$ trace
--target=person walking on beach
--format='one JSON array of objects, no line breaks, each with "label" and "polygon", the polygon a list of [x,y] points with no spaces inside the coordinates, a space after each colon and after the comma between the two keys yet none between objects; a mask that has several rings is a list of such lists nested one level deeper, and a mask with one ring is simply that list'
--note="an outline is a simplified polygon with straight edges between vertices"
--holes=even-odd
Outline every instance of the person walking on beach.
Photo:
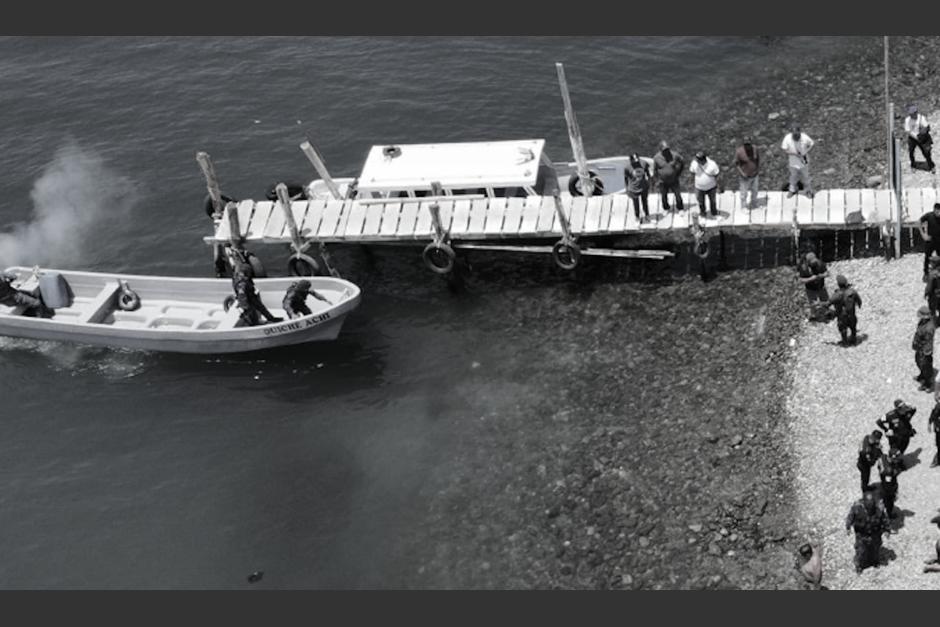
[{"label": "person walking on beach", "polygon": [[924,249],[925,255],[923,265],[923,280],[926,282],[928,274],[930,257],[935,253],[940,255],[940,202],[934,203],[932,211],[925,213],[919,220],[919,228],[924,244]]},{"label": "person walking on beach", "polygon": [[[644,222],[649,222],[648,197],[651,173],[647,163],[635,153],[630,155],[629,161],[624,170],[627,195],[632,199],[636,220]],[[644,215],[641,221],[640,209],[641,204]]]},{"label": "person walking on beach", "polygon": [[[734,160],[739,176],[739,188],[742,206],[754,209],[757,205],[757,201],[759,185],[759,154],[757,148],[753,143],[750,137],[746,137],[741,145],[737,147]],[[750,193],[750,201],[747,200]]]},{"label": "person walking on beach", "polygon": [[895,518],[895,504],[898,492],[898,484],[897,480],[899,472],[899,468],[896,461],[899,457],[895,448],[887,453],[883,453],[877,464],[880,480],[880,493],[881,499],[889,518]]},{"label": "person walking on beach", "polygon": [[901,399],[895,399],[894,404],[894,409],[886,413],[884,417],[876,421],[876,425],[886,433],[890,449],[896,449],[903,455],[909,445],[910,439],[917,433],[912,424],[912,419],[917,410],[916,408],[907,404]]},{"label": "person walking on beach", "polygon": [[935,467],[940,465],[940,391],[935,393],[935,404],[928,419],[928,432],[934,432],[935,438],[936,452],[931,463],[930,467]]},{"label": "person walking on beach", "polygon": [[789,178],[788,197],[794,196],[797,192],[798,181],[803,183],[809,198],[813,198],[814,194],[812,190],[809,168],[808,156],[815,143],[810,136],[801,132],[800,126],[793,126],[790,133],[786,134],[781,143],[781,148],[788,156]]},{"label": "person walking on beach", "polygon": [[924,115],[918,113],[918,108],[913,104],[908,107],[908,115],[904,121],[904,129],[908,134],[908,144],[910,163],[912,169],[916,169],[915,152],[915,148],[920,148],[921,152],[925,158],[928,170],[934,173],[935,167],[931,156],[932,140],[930,133],[930,127]]},{"label": "person walking on beach", "polygon": [[[849,284],[845,276],[837,275],[836,280],[838,288],[830,298],[828,302],[835,310],[842,346],[855,345],[857,341],[857,321],[856,310],[861,308],[862,301],[856,290]],[[851,339],[847,333],[851,330]]]},{"label": "person walking on beach", "polygon": [[654,157],[654,175],[659,179],[663,211],[670,211],[668,196],[669,191],[674,194],[676,211],[684,211],[683,202],[680,191],[680,177],[684,169],[685,164],[681,155],[677,152],[672,151],[668,143],[664,139],[660,144],[660,150]]},{"label": "person walking on beach", "polygon": [[719,167],[716,162],[709,158],[705,152],[699,150],[690,165],[690,173],[694,175],[694,183],[701,216],[706,217],[705,199],[708,198],[711,210],[711,216],[717,217],[716,193],[718,184],[717,177],[719,173]]},{"label": "person walking on beach", "polygon": [[934,254],[930,256],[929,269],[927,276],[924,295],[927,300],[928,306],[934,318],[935,325],[940,319],[940,287],[940,256]]},{"label": "person walking on beach", "polygon": [[920,383],[920,391],[932,391],[934,382],[933,359],[933,352],[935,325],[931,311],[927,306],[921,306],[918,310],[919,322],[912,341],[912,348],[915,353],[915,362],[919,369],[919,375],[914,379]]},{"label": "person walking on beach", "polygon": [[882,453],[881,445],[882,431],[875,430],[869,435],[864,436],[860,448],[858,455],[857,466],[860,472],[861,480],[861,492],[863,494],[870,489],[870,475],[872,467],[876,464],[881,457]]},{"label": "person walking on beach", "polygon": [[809,320],[818,322],[823,308],[828,310],[829,296],[825,286],[825,278],[829,276],[826,264],[811,251],[802,256],[797,268],[798,277],[804,285],[809,305]]},{"label": "person walking on beach", "polygon": [[884,509],[879,505],[872,491],[867,491],[860,500],[856,501],[852,506],[846,520],[846,530],[849,535],[854,529],[855,535],[855,556],[854,560],[857,573],[861,573],[866,567],[879,565],[880,559],[880,551],[882,544],[882,535],[886,532],[890,532],[890,522]]}]

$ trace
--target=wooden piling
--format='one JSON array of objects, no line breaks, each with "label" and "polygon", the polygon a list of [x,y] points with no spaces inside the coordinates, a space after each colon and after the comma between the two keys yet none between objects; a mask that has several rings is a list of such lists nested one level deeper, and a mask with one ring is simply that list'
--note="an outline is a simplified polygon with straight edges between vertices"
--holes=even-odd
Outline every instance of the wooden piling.
[{"label": "wooden piling", "polygon": [[234,248],[240,248],[242,243],[241,231],[239,221],[237,207],[237,203],[233,202],[229,202],[225,205],[224,212],[227,216],[230,232],[229,237],[231,246]]},{"label": "wooden piling", "polygon": [[208,192],[212,202],[213,208],[213,213],[216,218],[222,215],[223,207],[220,189],[210,157],[207,153],[201,151],[196,153],[196,159],[202,169],[207,185]]},{"label": "wooden piling", "polygon": [[275,189],[278,200],[285,217],[285,221],[289,230],[291,240],[291,244],[297,254],[303,250],[303,242],[294,218],[291,208],[291,203],[287,188],[284,183],[278,183]]},{"label": "wooden piling", "polygon": [[562,63],[556,63],[556,69],[563,101],[568,132],[575,161],[577,165],[578,176],[580,180],[583,196],[593,196],[593,186],[587,166],[585,153],[578,123],[572,106],[565,76],[564,68]]},{"label": "wooden piling", "polygon": [[313,165],[319,175],[326,185],[335,200],[341,200],[342,198],[338,187],[330,175],[323,159],[319,153],[308,140],[299,145],[301,149]]}]

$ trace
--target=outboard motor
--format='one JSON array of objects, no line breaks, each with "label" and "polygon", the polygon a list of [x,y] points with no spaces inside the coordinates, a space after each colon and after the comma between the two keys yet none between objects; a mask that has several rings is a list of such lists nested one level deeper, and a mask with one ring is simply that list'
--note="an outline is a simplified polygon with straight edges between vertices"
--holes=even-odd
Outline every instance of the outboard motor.
[{"label": "outboard motor", "polygon": [[64,276],[56,272],[46,272],[41,275],[38,280],[41,299],[46,306],[52,309],[69,307],[73,304],[74,294],[70,286]]}]

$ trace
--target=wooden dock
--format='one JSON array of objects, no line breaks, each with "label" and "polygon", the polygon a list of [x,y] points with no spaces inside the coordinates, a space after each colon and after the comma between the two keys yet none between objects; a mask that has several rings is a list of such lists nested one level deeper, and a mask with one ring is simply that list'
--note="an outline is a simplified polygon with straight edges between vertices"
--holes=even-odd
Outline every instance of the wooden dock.
[{"label": "wooden dock", "polygon": [[[728,191],[718,195],[719,216],[701,221],[705,228],[725,231],[792,230],[795,221],[801,230],[866,228],[897,220],[896,199],[890,190],[856,189],[819,190],[812,200],[801,194],[788,198],[786,192],[772,191],[759,193],[758,207],[750,210],[741,205],[739,193]],[[431,241],[435,233],[429,208],[434,202],[417,199],[404,199],[393,202],[350,200],[293,201],[291,209],[301,237],[306,241],[367,243]],[[563,235],[552,197],[531,196],[519,198],[458,199],[437,201],[442,227],[452,241],[462,241],[551,238]],[[688,235],[691,215],[700,212],[693,193],[684,193],[685,212],[662,212],[659,193],[649,195],[650,222],[641,224],[635,217],[631,199],[624,195],[567,198],[562,202],[573,234],[580,238],[647,233],[684,237]],[[247,243],[291,243],[290,231],[278,201],[243,200],[236,204],[241,239]],[[914,225],[921,215],[931,209],[938,196],[935,188],[911,188],[903,192],[904,225]],[[230,242],[230,220],[227,214],[217,221],[214,234],[204,239],[211,244]]]}]

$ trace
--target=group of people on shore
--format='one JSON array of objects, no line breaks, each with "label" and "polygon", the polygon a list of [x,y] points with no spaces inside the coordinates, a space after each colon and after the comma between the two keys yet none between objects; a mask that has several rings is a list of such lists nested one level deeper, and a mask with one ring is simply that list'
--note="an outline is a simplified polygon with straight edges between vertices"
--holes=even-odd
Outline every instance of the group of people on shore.
[{"label": "group of people on shore", "polygon": [[[660,143],[659,150],[652,159],[640,157],[635,153],[631,155],[624,174],[627,195],[632,199],[636,219],[642,222],[649,222],[648,196],[654,182],[658,179],[663,211],[671,211],[669,196],[673,195],[675,211],[684,211],[680,182],[687,165],[681,154],[673,149],[667,141],[663,139]],[[793,196],[801,189],[805,189],[808,197],[813,198],[813,193],[809,168],[809,154],[815,144],[814,140],[797,126],[793,126],[783,138],[779,148],[788,156],[789,181],[788,188],[789,196]],[[697,151],[687,169],[692,177],[701,216],[718,216],[717,200],[719,165],[704,151]],[[759,184],[760,160],[758,149],[750,137],[746,137],[736,149],[733,160],[737,172],[742,205],[752,209],[756,207]]]}]

